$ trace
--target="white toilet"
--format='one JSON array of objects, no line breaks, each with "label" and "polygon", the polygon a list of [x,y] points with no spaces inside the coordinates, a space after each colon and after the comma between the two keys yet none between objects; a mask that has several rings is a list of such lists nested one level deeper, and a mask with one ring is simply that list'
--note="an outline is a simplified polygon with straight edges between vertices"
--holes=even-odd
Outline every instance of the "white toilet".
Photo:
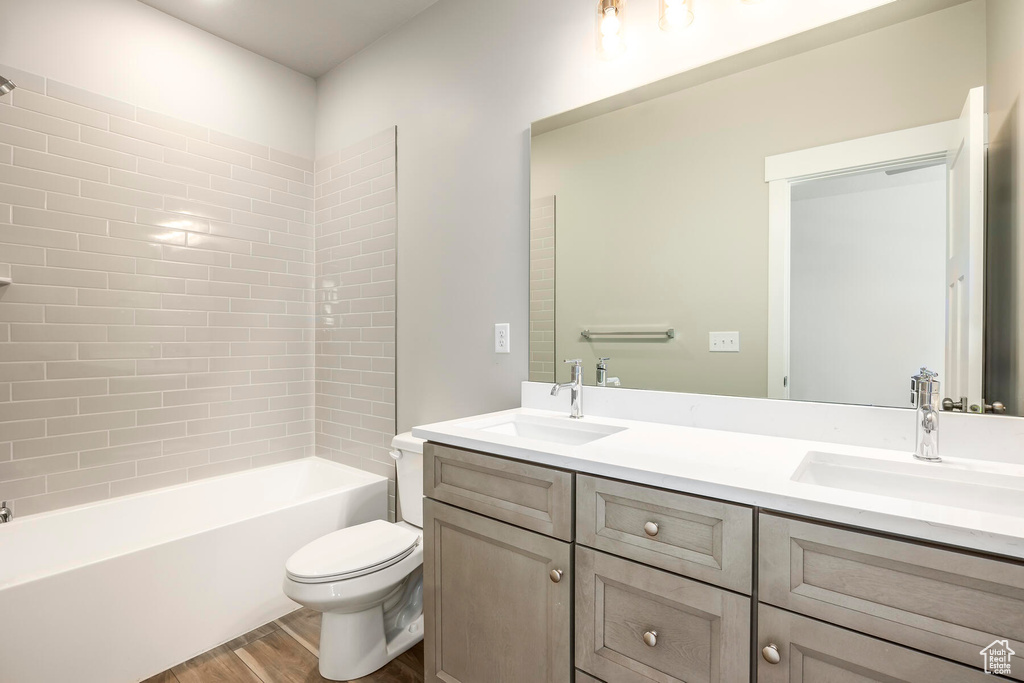
[{"label": "white toilet", "polygon": [[319,671],[324,678],[343,681],[362,677],[380,668],[423,638],[422,574],[423,553],[422,540],[423,441],[406,433],[394,437],[391,456],[397,461],[397,491],[403,521],[395,523],[377,520],[333,532],[310,543],[291,556],[286,563],[285,594],[294,601],[323,613],[319,657]]}]

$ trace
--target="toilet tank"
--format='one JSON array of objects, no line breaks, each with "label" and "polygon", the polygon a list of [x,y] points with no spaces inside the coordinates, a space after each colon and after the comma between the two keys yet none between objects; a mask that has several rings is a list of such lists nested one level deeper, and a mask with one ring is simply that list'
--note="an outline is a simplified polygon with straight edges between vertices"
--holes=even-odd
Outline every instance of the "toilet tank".
[{"label": "toilet tank", "polygon": [[397,476],[396,486],[400,512],[404,521],[422,529],[423,523],[423,448],[424,440],[417,438],[407,432],[395,436],[392,442],[391,456],[396,460]]}]

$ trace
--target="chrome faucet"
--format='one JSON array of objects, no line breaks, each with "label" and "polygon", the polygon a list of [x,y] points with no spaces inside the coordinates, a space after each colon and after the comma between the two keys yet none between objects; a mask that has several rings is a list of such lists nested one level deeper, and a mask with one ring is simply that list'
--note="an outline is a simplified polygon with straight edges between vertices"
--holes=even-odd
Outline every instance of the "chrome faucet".
[{"label": "chrome faucet", "polygon": [[608,386],[620,386],[620,381],[618,377],[607,377],[607,361],[612,359],[609,357],[598,358],[596,385],[601,387]]},{"label": "chrome faucet", "polygon": [[914,457],[920,460],[930,462],[941,462],[938,452],[938,436],[940,400],[940,383],[938,379],[938,374],[922,367],[920,373],[912,377],[912,390],[911,401],[916,410],[916,446]]},{"label": "chrome faucet", "polygon": [[575,419],[579,419],[583,418],[581,402],[582,404],[583,372],[582,359],[564,360],[565,364],[571,364],[571,382],[560,384],[556,384],[552,387],[551,396],[557,396],[562,388],[571,388],[571,411],[570,418]]},{"label": "chrome faucet", "polygon": [[7,505],[7,501],[2,501],[4,502],[0,502],[0,523],[6,523],[12,521],[14,516],[13,512]]}]

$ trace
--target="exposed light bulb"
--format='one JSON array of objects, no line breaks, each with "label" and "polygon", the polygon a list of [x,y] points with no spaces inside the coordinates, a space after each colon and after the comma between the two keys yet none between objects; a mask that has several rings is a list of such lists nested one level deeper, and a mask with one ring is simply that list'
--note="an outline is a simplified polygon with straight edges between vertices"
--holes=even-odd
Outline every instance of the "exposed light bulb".
[{"label": "exposed light bulb", "polygon": [[691,0],[660,0],[660,14],[659,25],[662,30],[671,31],[687,27],[693,22],[694,16],[691,6]]},{"label": "exposed light bulb", "polygon": [[605,59],[611,59],[617,57],[625,51],[624,29],[624,10],[626,0],[599,0],[597,18],[597,46],[600,56]]}]

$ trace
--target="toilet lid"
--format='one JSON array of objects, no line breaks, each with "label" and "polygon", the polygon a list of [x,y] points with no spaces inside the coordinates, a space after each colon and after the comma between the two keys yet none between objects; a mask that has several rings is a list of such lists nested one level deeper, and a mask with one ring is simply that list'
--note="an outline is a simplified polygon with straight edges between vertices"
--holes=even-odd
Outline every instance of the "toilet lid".
[{"label": "toilet lid", "polygon": [[419,535],[407,528],[381,520],[369,522],[335,531],[309,543],[291,556],[286,563],[286,572],[295,579],[303,580],[331,578],[336,579],[353,574],[364,573],[370,568],[388,563],[392,560],[408,554],[419,540]]}]

